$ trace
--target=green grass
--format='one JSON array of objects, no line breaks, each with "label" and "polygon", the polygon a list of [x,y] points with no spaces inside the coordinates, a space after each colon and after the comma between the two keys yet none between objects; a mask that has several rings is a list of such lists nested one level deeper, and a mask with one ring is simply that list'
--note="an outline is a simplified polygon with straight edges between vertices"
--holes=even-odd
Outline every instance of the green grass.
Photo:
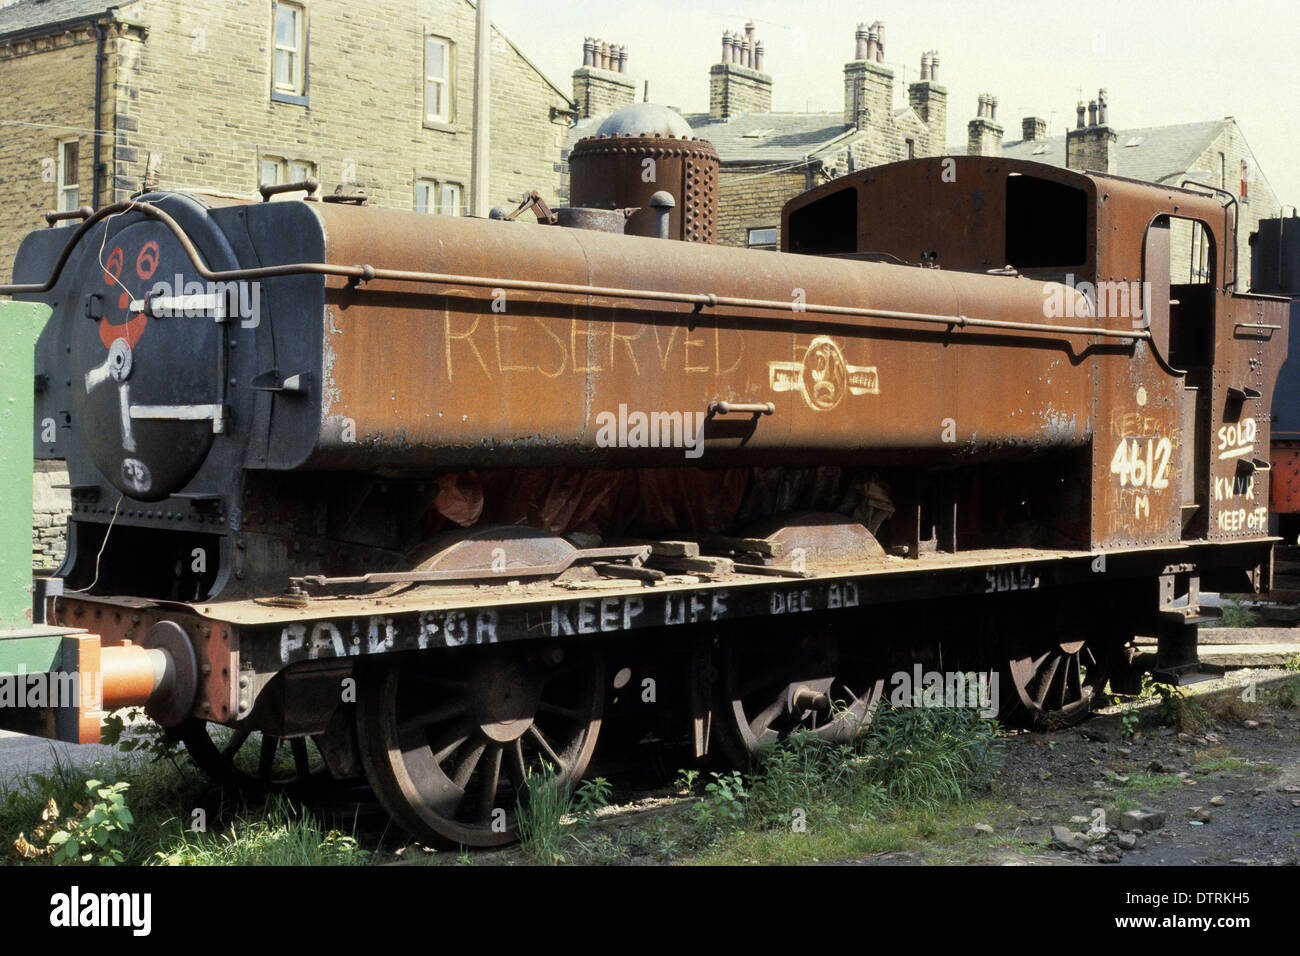
[{"label": "green grass", "polygon": [[1286,710],[1293,710],[1300,706],[1300,677],[1291,677],[1279,683],[1272,691],[1273,702],[1279,707]]},{"label": "green grass", "polygon": [[[85,783],[90,778],[130,784],[125,799],[133,820],[120,848],[126,865],[156,865],[162,863],[186,865],[310,865],[360,863],[367,857],[349,836],[323,829],[316,820],[282,800],[244,802],[224,795],[186,757],[150,759],[144,751],[124,756],[115,755],[80,768],[71,766],[56,757],[49,772],[31,774],[0,787],[0,857],[7,863],[20,862],[13,843],[21,832],[30,841],[51,798],[56,802],[63,822],[76,815],[75,803],[88,804]],[[44,856],[30,863],[50,865]]]},{"label": "green grass", "polygon": [[176,828],[173,842],[157,851],[152,863],[183,866],[307,866],[362,865],[368,862],[371,854],[360,847],[353,836],[326,829],[309,813],[277,796],[269,802],[263,816],[249,820],[235,820],[218,832],[195,833],[180,826]]},{"label": "green grass", "polygon": [[1255,625],[1257,619],[1255,613],[1251,610],[1238,598],[1230,598],[1222,608],[1223,614],[1218,626],[1228,628],[1249,628]]},{"label": "green grass", "polygon": [[1195,770],[1202,773],[1235,772],[1251,769],[1252,764],[1247,760],[1224,753],[1210,752],[1205,754],[1198,754]]},{"label": "green grass", "polygon": [[1172,774],[1153,774],[1144,772],[1130,774],[1127,783],[1120,785],[1130,790],[1151,791],[1168,789],[1182,786],[1181,778]]},{"label": "green grass", "polygon": [[572,800],[568,789],[551,773],[536,774],[529,770],[523,791],[520,795],[516,809],[518,823],[520,847],[526,857],[535,864],[548,865],[564,862],[565,857],[564,820],[571,810]]}]

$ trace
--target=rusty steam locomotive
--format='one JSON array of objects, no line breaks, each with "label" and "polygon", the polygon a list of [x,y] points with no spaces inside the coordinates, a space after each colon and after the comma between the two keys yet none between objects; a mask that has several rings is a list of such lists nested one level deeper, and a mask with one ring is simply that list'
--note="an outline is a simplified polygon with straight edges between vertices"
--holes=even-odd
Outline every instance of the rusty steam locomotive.
[{"label": "rusty steam locomotive", "polygon": [[[10,293],[54,308],[37,350],[36,455],[67,459],[73,505],[61,594],[48,597],[49,620],[72,628],[62,666],[105,674],[101,698],[84,701],[68,737],[97,740],[100,710],[140,702],[217,773],[249,772],[245,746],[257,749],[257,774],[285,783],[280,747],[295,758],[293,776],[365,777],[396,821],[414,833],[480,846],[511,839],[518,788],[544,762],[572,779],[585,772],[605,713],[638,711],[645,675],[656,680],[658,709],[701,754],[716,748],[740,761],[799,726],[836,738],[865,724],[891,670],[933,653],[956,666],[997,668],[1018,712],[1048,726],[1081,719],[1103,686],[1131,687],[1148,668],[1170,682],[1197,678],[1198,590],[1266,587],[1273,540],[1267,533],[1269,398],[1287,339],[1279,301],[1232,292],[1237,267],[1224,207],[1193,191],[980,156],[922,159],[850,174],[792,200],[783,212],[780,253],[714,246],[719,164],[710,144],[649,127],[636,109],[574,150],[571,206],[554,212],[534,200],[537,224],[392,212],[346,196],[255,203],[158,191],[86,213],[78,227],[34,231],[20,248]],[[1191,220],[1213,241],[1212,282],[1180,284],[1171,271],[1171,232]]]}]

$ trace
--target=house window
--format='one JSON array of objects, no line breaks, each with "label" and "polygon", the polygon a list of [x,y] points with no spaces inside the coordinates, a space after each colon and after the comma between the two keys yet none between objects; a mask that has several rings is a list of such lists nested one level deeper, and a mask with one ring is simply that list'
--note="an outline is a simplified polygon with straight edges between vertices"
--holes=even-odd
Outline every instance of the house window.
[{"label": "house window", "polygon": [[79,142],[75,139],[60,142],[59,146],[57,210],[62,211],[72,211],[79,208]]},{"label": "house window", "polygon": [[750,249],[777,250],[777,235],[778,231],[776,227],[763,227],[761,228],[752,228],[747,231],[747,244]]},{"label": "house window", "polygon": [[462,187],[460,183],[445,182],[429,179],[420,179],[416,181],[415,208],[417,212],[459,216],[463,214],[462,199]]},{"label": "house window", "polygon": [[1218,155],[1218,184],[1220,188],[1224,188],[1226,184],[1226,158],[1224,153],[1220,152]]},{"label": "house window", "polygon": [[452,44],[448,39],[428,35],[425,40],[425,123],[450,123],[452,119],[452,95],[451,72]]},{"label": "house window", "polygon": [[906,149],[906,158],[910,160],[915,158],[915,140],[911,139],[905,139]]},{"label": "house window", "polygon": [[[259,185],[277,185],[283,183],[302,182],[309,178],[316,178],[316,164],[302,160],[291,160],[270,156],[263,156],[259,161]],[[280,194],[272,199],[286,199],[301,198],[295,194]]]},{"label": "house window", "polygon": [[274,2],[273,7],[274,26],[273,34],[272,100],[305,104],[307,80],[306,59],[307,42],[306,11],[302,5],[296,3]]}]

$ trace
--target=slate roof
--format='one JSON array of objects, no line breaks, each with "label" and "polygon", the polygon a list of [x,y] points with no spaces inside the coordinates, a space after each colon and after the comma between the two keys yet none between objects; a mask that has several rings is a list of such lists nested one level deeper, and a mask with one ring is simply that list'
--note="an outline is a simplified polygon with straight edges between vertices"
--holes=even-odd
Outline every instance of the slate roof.
[{"label": "slate roof", "polygon": [[[1156,127],[1116,130],[1116,175],[1151,182],[1158,182],[1189,170],[1209,144],[1225,126],[1232,123],[1231,118],[1211,121]],[[1003,157],[1065,166],[1065,135],[1040,140],[1004,142],[1001,149]],[[1035,152],[1045,146],[1045,152]]]},{"label": "slate roof", "polygon": [[[842,113],[749,113],[737,115],[724,120],[712,120],[707,113],[683,114],[695,137],[707,140],[715,146],[723,163],[789,163],[798,162],[836,141],[854,134],[857,130],[844,126]],[[570,149],[580,139],[594,134],[605,117],[593,117],[581,120],[569,133]]]},{"label": "slate roof", "polygon": [[21,2],[0,6],[0,36],[21,32],[44,26],[91,17],[128,4],[132,0],[120,0],[116,3],[105,0],[21,0]]}]

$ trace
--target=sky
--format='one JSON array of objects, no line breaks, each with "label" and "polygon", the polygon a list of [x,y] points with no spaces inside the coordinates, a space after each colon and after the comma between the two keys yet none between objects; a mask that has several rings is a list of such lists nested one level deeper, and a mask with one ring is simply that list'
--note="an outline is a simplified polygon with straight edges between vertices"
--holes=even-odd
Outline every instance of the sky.
[{"label": "sky", "polygon": [[765,71],[774,76],[773,110],[841,112],[843,100],[843,64],[853,57],[856,23],[882,20],[886,27],[886,64],[895,70],[896,105],[903,105],[905,84],[918,78],[921,52],[940,51],[940,83],[948,88],[948,145],[964,153],[967,121],[974,116],[980,92],[999,98],[997,117],[1009,140],[1018,139],[1021,116],[1047,117],[1051,135],[1061,134],[1073,122],[1075,103],[1107,88],[1111,125],[1121,129],[1235,117],[1261,168],[1282,203],[1300,203],[1300,9],[1293,0],[1251,2],[1143,0],[933,2],[894,0],[849,3],[824,0],[625,0],[620,4],[582,0],[489,0],[492,19],[561,89],[571,94],[571,72],[581,64],[582,37],[591,35],[629,48],[628,75],[641,85],[649,80],[649,100],[692,112],[708,111],[708,67],[719,59],[722,30],[739,30],[751,19],[765,47]]}]

